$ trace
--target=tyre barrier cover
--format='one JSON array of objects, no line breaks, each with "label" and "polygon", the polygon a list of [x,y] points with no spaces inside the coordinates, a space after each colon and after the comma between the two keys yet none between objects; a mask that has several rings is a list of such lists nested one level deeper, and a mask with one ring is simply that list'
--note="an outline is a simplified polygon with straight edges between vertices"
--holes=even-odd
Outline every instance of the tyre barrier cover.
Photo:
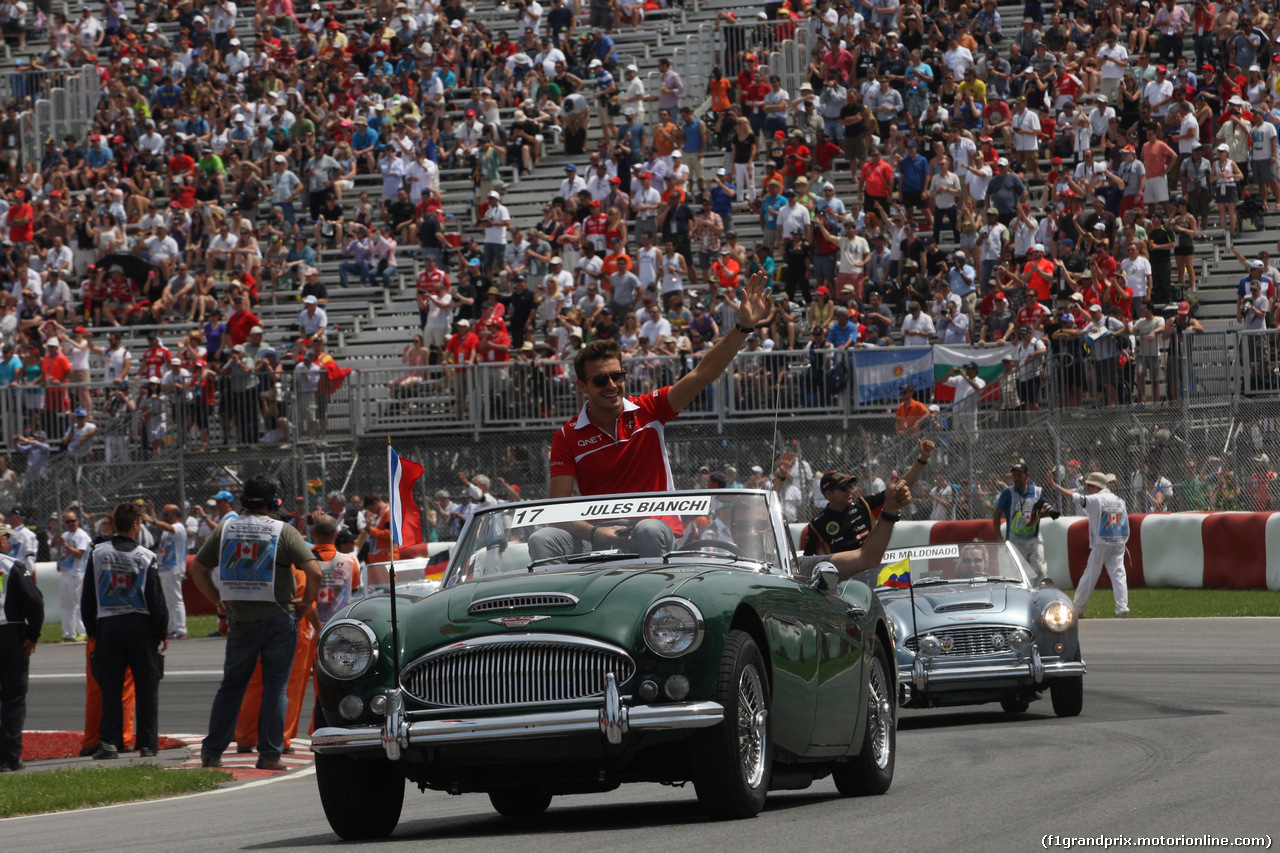
[{"label": "tyre barrier cover", "polygon": [[[1130,515],[1130,536],[1126,551],[1126,574],[1130,588],[1151,587],[1254,589],[1280,590],[1280,513],[1186,512],[1179,513]],[[1089,553],[1088,520],[1078,517],[1043,520],[1041,530],[1049,576],[1060,588],[1073,588],[1085,568]],[[993,532],[988,519],[956,521],[902,521],[895,526],[889,548],[894,549],[991,538]],[[1104,571],[1096,586],[1110,589],[1110,577]],[[790,525],[796,543],[804,524]]]}]

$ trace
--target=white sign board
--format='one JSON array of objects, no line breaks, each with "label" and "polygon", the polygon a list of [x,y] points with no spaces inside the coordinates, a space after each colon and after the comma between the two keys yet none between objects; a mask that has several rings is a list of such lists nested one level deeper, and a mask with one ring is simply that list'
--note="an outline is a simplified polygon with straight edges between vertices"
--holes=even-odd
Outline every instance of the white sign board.
[{"label": "white sign board", "polygon": [[882,559],[882,563],[889,564],[906,559],[921,561],[948,558],[959,558],[959,544],[946,544],[946,545],[920,546],[886,551]]},{"label": "white sign board", "polygon": [[672,515],[707,515],[711,509],[711,496],[674,497],[665,495],[651,498],[601,499],[537,506],[521,507],[513,510],[507,526],[511,529],[536,525],[557,524],[574,521],[597,521],[610,519]]}]

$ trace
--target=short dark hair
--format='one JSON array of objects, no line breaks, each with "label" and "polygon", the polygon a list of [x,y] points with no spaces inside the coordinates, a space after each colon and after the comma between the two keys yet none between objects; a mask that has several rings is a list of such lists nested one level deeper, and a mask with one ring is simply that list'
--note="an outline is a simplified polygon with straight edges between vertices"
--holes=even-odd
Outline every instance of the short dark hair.
[{"label": "short dark hair", "polygon": [[381,495],[377,493],[368,493],[363,496],[362,502],[363,508],[368,508],[373,504],[382,500]]},{"label": "short dark hair", "polygon": [[274,477],[262,475],[251,478],[246,482],[241,498],[241,503],[247,510],[260,510],[267,509],[276,498],[279,490],[279,481]]},{"label": "short dark hair", "polygon": [[140,519],[142,515],[142,509],[136,504],[128,502],[118,504],[112,511],[112,520],[115,531],[119,533],[130,530]]},{"label": "short dark hair", "polygon": [[575,374],[578,380],[586,382],[586,366],[588,362],[600,361],[615,359],[621,362],[622,354],[620,347],[617,341],[613,339],[599,339],[586,344],[575,357],[574,362]]}]

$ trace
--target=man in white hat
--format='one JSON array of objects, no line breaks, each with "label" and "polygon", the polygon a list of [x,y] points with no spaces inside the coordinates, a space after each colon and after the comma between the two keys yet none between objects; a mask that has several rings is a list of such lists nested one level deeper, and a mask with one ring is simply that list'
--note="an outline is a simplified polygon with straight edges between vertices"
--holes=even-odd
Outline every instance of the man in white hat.
[{"label": "man in white hat", "polygon": [[1127,584],[1124,566],[1125,547],[1129,536],[1129,522],[1124,500],[1110,490],[1111,477],[1101,472],[1092,472],[1085,477],[1083,494],[1057,484],[1051,469],[1046,476],[1048,484],[1085,511],[1089,524],[1090,555],[1084,571],[1078,583],[1073,602],[1077,615],[1083,615],[1094,586],[1104,565],[1110,577],[1114,594],[1116,616],[1124,616],[1129,614]]}]

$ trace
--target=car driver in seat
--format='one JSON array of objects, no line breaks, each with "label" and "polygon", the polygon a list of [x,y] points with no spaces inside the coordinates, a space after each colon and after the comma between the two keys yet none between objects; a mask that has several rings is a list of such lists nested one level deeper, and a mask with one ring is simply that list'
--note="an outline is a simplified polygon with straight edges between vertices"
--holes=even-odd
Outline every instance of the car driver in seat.
[{"label": "car driver in seat", "polygon": [[[554,433],[551,452],[549,497],[570,497],[575,490],[582,496],[669,491],[676,489],[662,429],[727,369],[750,333],[769,315],[772,306],[765,274],[754,274],[747,283],[737,321],[701,359],[695,368],[672,385],[638,396],[626,396],[627,373],[622,368],[620,347],[613,339],[601,339],[584,346],[574,360],[577,389],[586,400],[580,412]],[[591,550],[614,549],[631,550],[643,557],[660,556],[671,549],[684,530],[680,518],[672,516],[642,520],[632,527],[576,521],[538,531],[530,537],[530,555],[534,560]]]}]

